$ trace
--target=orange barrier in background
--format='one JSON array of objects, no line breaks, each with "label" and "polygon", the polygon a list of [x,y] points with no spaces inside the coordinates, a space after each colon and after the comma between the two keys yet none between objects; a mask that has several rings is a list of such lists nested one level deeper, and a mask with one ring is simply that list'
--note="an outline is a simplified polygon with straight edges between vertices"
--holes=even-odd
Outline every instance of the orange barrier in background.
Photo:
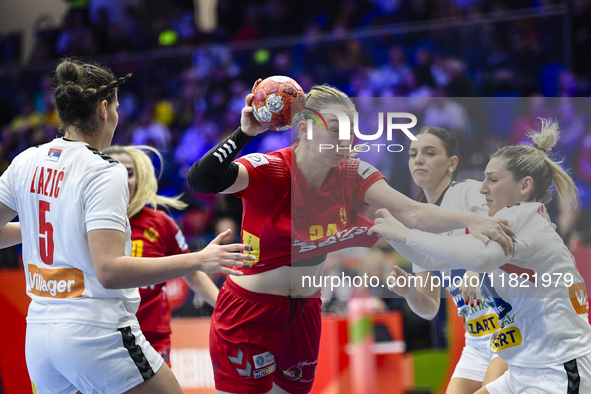
[{"label": "orange barrier in background", "polygon": [[0,309],[1,313],[0,334],[0,369],[4,394],[24,394],[32,392],[31,384],[26,366],[24,349],[25,345],[26,325],[26,317],[30,299],[26,294],[26,285],[24,271],[21,267],[17,269],[0,269]]}]

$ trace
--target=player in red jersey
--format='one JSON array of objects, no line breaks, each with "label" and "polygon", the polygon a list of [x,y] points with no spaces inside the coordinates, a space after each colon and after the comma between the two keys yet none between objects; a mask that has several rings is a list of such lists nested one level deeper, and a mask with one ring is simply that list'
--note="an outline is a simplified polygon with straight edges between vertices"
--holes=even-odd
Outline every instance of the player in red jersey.
[{"label": "player in red jersey", "polygon": [[[326,253],[352,246],[372,246],[378,239],[366,233],[373,222],[355,212],[354,203],[364,203],[376,207],[386,207],[409,226],[437,232],[466,226],[482,240],[488,240],[484,233],[509,247],[508,237],[503,233],[504,224],[473,214],[447,211],[435,206],[415,202],[390,187],[376,168],[364,162],[348,158],[344,153],[350,141],[337,139],[339,127],[336,115],[324,115],[328,127],[313,125],[313,138],[308,141],[306,114],[300,114],[296,120],[300,139],[293,146],[266,154],[251,154],[232,162],[242,147],[265,129],[256,121],[251,104],[254,95],[249,94],[242,112],[241,127],[195,163],[189,172],[188,181],[192,188],[201,193],[233,193],[243,199],[242,240],[253,247],[257,263],[241,277],[227,280],[221,289],[211,321],[210,346],[216,389],[221,393],[309,393],[313,384],[318,357],[321,324],[320,303],[316,288],[305,288],[299,281],[303,275],[310,276],[322,274]],[[352,118],[355,107],[348,97],[336,88],[325,85],[313,87],[306,97],[306,106],[318,112],[323,108],[340,109]],[[319,152],[320,144],[330,144],[340,148]]]},{"label": "player in red jersey", "polygon": [[[167,214],[155,209],[158,205],[183,210],[187,205],[178,199],[161,196],[157,194],[158,185],[153,164],[147,154],[142,149],[153,151],[162,159],[156,149],[146,146],[111,146],[102,152],[117,160],[126,167],[128,174],[128,183],[131,201],[129,205],[128,214],[132,231],[132,257],[161,257],[189,253],[189,249],[182,232]],[[170,308],[166,293],[166,282],[140,288],[141,303],[136,315],[145,337],[170,367],[171,329],[170,325],[171,315]],[[203,272],[195,272],[183,277],[191,289],[200,294],[210,305],[214,306],[219,291],[208,275]]]}]

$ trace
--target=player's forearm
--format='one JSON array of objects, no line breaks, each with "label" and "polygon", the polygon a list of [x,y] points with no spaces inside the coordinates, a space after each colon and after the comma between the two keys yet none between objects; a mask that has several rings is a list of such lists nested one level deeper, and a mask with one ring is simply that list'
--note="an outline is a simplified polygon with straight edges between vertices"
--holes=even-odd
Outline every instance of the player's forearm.
[{"label": "player's forearm", "polygon": [[238,129],[212,149],[191,166],[187,176],[188,183],[191,188],[200,193],[219,193],[229,188],[235,183],[239,173],[239,167],[233,161],[242,148],[254,138],[245,134],[240,127]]},{"label": "player's forearm", "polygon": [[455,269],[456,266],[446,263],[431,256],[419,250],[402,243],[396,242],[391,240],[387,240],[390,245],[399,253],[408,260],[419,267],[428,271]]},{"label": "player's forearm", "polygon": [[427,295],[422,293],[419,289],[413,287],[413,291],[408,295],[405,298],[411,310],[416,314],[422,318],[426,320],[432,320],[436,315],[439,309],[439,302],[433,298]]},{"label": "player's forearm", "polygon": [[7,223],[4,227],[0,229],[0,249],[9,247],[15,245],[22,243],[22,239],[20,227],[20,223]]},{"label": "player's forearm", "polygon": [[489,272],[499,267],[504,264],[512,258],[512,256],[505,256],[503,249],[497,242],[491,242],[487,245],[476,239],[470,235],[455,237],[445,237],[412,229],[407,237],[406,244],[427,254],[445,263],[453,266],[457,268],[462,268],[478,272]]},{"label": "player's forearm", "polygon": [[407,227],[435,233],[439,233],[467,227],[471,224],[475,214],[473,213],[450,211],[431,204],[416,203],[409,215],[410,223],[404,223]]},{"label": "player's forearm", "polygon": [[112,289],[118,289],[148,286],[184,276],[198,269],[199,267],[199,259],[196,253],[152,258],[142,258],[125,256],[121,256],[103,260],[94,264],[98,280],[105,288]]},{"label": "player's forearm", "polygon": [[209,305],[214,306],[216,302],[219,290],[208,275],[203,272],[197,271],[184,276],[185,281],[193,291],[199,294]]}]

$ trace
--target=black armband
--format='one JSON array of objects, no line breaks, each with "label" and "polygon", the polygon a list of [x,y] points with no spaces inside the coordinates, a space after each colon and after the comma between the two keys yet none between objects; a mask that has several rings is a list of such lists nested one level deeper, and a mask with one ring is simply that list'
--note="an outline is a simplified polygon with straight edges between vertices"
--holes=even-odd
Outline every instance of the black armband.
[{"label": "black armband", "polygon": [[228,137],[193,164],[188,173],[187,179],[190,187],[197,192],[205,194],[222,192],[234,184],[238,176],[239,166],[233,162],[239,151],[249,142],[256,137],[247,136],[239,127]]}]

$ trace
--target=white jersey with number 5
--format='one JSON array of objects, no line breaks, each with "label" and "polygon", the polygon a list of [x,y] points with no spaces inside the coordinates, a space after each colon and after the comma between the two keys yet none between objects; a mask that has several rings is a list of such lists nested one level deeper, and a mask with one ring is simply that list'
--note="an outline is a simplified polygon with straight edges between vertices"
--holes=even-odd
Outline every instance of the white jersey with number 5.
[{"label": "white jersey with number 5", "polygon": [[17,212],[21,226],[24,266],[26,275],[27,293],[32,299],[27,319],[29,323],[49,323],[66,322],[98,325],[108,328],[136,324],[135,316],[140,299],[138,288],[115,290],[105,289],[97,279],[89,249],[87,232],[98,229],[110,229],[126,232],[126,255],[131,251],[130,230],[126,215],[129,199],[126,169],[119,163],[83,142],[66,140],[58,138],[49,143],[28,149],[16,157],[0,179],[0,202]]}]

